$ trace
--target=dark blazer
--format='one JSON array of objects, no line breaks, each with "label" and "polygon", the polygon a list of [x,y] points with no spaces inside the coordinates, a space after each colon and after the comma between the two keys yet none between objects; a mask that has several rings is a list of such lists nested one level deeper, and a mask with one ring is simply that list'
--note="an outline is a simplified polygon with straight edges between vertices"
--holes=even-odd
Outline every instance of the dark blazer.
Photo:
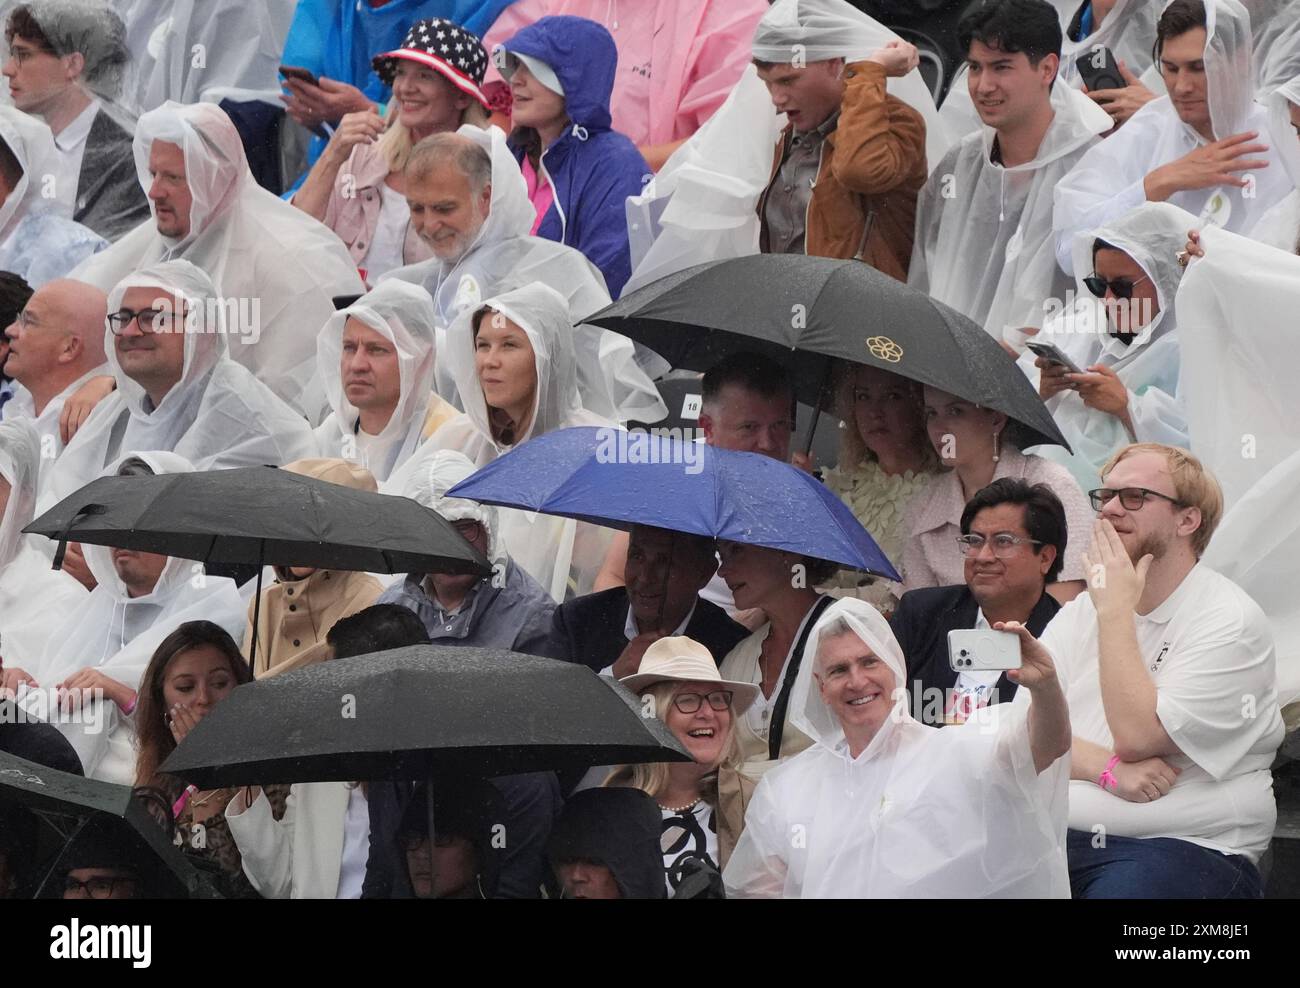
[{"label": "dark blazer", "polygon": [[[909,710],[917,711],[915,690],[941,689],[945,692],[955,687],[958,674],[950,667],[946,635],[950,630],[974,628],[980,607],[965,584],[919,589],[904,593],[890,621],[891,627],[903,653],[907,667],[906,687],[909,693]],[[1025,623],[1036,637],[1041,636],[1045,627],[1060,608],[1060,604],[1044,591]],[[997,680],[995,700],[1009,699],[1016,693],[1017,685],[1008,680],[1005,673]]]},{"label": "dark blazer", "polygon": [[[573,663],[585,665],[598,672],[615,662],[628,644],[625,631],[629,605],[625,588],[619,587],[570,600],[556,608],[553,619],[553,634],[560,656]],[[707,647],[717,664],[750,632],[733,620],[720,607],[698,598],[694,613],[683,633]]]}]

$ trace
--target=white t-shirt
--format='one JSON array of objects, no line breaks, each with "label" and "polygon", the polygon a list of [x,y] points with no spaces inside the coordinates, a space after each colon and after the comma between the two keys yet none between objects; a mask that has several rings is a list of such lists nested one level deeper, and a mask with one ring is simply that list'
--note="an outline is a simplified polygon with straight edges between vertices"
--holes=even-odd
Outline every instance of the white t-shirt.
[{"label": "white t-shirt", "polygon": [[382,182],[379,187],[381,194],[381,208],[369,250],[359,267],[365,270],[369,283],[373,286],[381,275],[405,264],[404,251],[406,233],[410,218],[409,207],[404,196]]},{"label": "white t-shirt", "polygon": [[[1270,766],[1284,733],[1275,691],[1275,653],[1271,629],[1262,611],[1235,583],[1199,563],[1163,603],[1135,621],[1140,652],[1157,689],[1157,717],[1181,753],[1165,760],[1182,771],[1170,793],[1150,803],[1130,802],[1088,780],[1070,782],[1069,827],[1080,831],[1132,837],[1174,837],[1226,853],[1243,854],[1256,863],[1270,841],[1276,817]],[[1097,613],[1086,592],[1058,612],[1041,637],[1064,676],[1074,735],[1112,750],[1115,743],[1103,709],[1099,678]]]},{"label": "white t-shirt", "polygon": [[360,899],[362,891],[369,851],[369,836],[370,832],[368,803],[361,786],[350,787],[344,822],[343,842],[337,894],[337,899]]}]

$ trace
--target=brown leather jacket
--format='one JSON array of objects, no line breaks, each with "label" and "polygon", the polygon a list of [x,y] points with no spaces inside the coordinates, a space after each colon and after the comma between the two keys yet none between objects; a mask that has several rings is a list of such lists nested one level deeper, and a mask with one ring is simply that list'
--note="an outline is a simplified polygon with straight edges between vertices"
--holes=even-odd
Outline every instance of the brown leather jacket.
[{"label": "brown leather jacket", "polygon": [[[807,210],[806,254],[837,258],[857,258],[904,282],[912,251],[917,196],[927,177],[924,118],[907,104],[886,92],[887,77],[883,65],[863,60],[846,66],[846,86],[837,127],[825,140],[816,184]],[[769,250],[765,214],[766,201],[790,143],[793,127],[787,125],[775,150],[771,179],[757,207],[761,223],[760,250]]]}]

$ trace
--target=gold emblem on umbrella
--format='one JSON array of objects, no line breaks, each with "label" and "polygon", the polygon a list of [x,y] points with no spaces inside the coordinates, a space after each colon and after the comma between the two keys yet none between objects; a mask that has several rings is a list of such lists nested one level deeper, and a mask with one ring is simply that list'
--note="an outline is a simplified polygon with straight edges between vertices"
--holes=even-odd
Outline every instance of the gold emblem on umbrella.
[{"label": "gold emblem on umbrella", "polygon": [[866,344],[870,354],[878,359],[893,363],[901,361],[903,354],[902,348],[894,341],[886,336],[873,336],[866,339]]}]

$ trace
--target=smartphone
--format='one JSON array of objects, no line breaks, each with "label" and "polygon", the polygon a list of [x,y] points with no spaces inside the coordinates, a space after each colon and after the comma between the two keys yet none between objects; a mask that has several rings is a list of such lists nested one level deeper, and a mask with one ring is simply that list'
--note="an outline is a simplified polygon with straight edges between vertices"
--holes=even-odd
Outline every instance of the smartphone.
[{"label": "smartphone", "polygon": [[278,69],[280,75],[288,79],[292,79],[314,85],[319,87],[319,79],[311,72],[305,68],[293,66],[280,65]]},{"label": "smartphone", "polygon": [[1117,62],[1112,52],[1104,46],[1095,46],[1078,57],[1076,66],[1082,79],[1090,92],[1113,89],[1122,89],[1127,85],[1119,70]]},{"label": "smartphone", "polygon": [[1031,340],[1026,342],[1026,347],[1037,356],[1044,358],[1050,362],[1064,367],[1072,373],[1085,373],[1079,367],[1054,344],[1047,342]]},{"label": "smartphone", "polygon": [[956,672],[1017,669],[1021,667],[1020,644],[1018,635],[1011,632],[980,629],[959,629],[949,631],[947,636],[950,666]]}]

